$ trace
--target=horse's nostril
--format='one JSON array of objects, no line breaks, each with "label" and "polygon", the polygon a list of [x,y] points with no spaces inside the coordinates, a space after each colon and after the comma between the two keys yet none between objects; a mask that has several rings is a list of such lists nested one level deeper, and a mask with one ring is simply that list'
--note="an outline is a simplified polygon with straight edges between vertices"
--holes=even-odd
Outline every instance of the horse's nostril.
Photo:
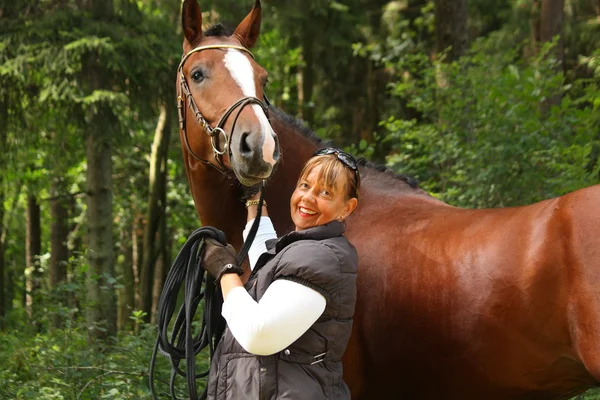
[{"label": "horse's nostril", "polygon": [[252,150],[247,142],[248,138],[250,134],[249,132],[244,132],[241,137],[240,144],[240,152],[245,155],[248,155],[252,153]]}]

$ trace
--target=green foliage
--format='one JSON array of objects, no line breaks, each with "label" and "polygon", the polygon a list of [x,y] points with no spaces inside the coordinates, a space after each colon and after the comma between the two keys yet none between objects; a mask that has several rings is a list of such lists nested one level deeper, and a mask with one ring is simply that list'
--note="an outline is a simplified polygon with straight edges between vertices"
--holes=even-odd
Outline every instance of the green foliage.
[{"label": "green foliage", "polygon": [[[598,162],[589,158],[599,139],[596,132],[600,116],[597,100],[597,82],[583,78],[565,86],[563,75],[555,71],[555,62],[549,57],[551,46],[547,46],[535,59],[528,62],[519,59],[518,48],[508,52],[498,52],[496,48],[500,35],[476,41],[468,55],[455,63],[430,62],[428,58],[418,55],[401,61],[402,77],[390,88],[394,94],[407,100],[408,104],[423,116],[422,120],[404,120],[391,117],[382,123],[390,133],[387,139],[394,144],[388,162],[394,169],[413,172],[427,189],[451,204],[474,207],[508,206],[528,203],[560,195],[595,183],[598,178]],[[562,98],[556,106],[550,104],[558,95]]]},{"label": "green foliage", "polygon": [[[29,336],[24,336],[17,331],[9,332],[0,335],[0,361],[4,366],[0,372],[0,398],[17,400],[36,399],[109,399],[118,400],[151,398],[148,386],[148,374],[150,358],[156,337],[156,328],[146,325],[138,335],[126,334],[120,335],[115,343],[91,342],[86,329],[82,324],[78,323],[67,329]],[[165,357],[159,355],[155,376],[158,393],[164,393],[168,390],[169,366]],[[178,397],[182,397],[186,388],[184,378],[179,378],[176,382]],[[198,371],[207,369],[208,360],[201,358],[197,364]],[[204,384],[199,379],[198,388]]]},{"label": "green foliage", "polygon": [[257,60],[269,73],[268,84],[265,90],[270,101],[275,105],[283,109],[296,109],[298,106],[296,96],[294,92],[296,89],[296,78],[293,70],[302,65],[300,47],[291,47],[289,39],[282,35],[277,27],[261,34],[260,39],[260,43],[256,49],[255,53]]}]

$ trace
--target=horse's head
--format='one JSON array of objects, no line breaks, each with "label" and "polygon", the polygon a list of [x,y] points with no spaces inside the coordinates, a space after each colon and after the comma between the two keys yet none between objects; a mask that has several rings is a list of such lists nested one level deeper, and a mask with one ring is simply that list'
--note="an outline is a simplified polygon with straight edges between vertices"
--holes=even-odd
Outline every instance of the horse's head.
[{"label": "horse's head", "polygon": [[184,143],[191,157],[211,164],[219,169],[231,169],[243,185],[251,186],[269,177],[280,156],[278,140],[267,118],[263,91],[267,76],[266,71],[255,62],[249,50],[255,43],[259,36],[261,17],[260,1],[256,0],[253,8],[230,36],[219,30],[202,34],[202,13],[196,0],[185,0],[182,7],[182,25],[185,38],[183,44],[184,55],[178,71],[178,95],[180,126]]}]

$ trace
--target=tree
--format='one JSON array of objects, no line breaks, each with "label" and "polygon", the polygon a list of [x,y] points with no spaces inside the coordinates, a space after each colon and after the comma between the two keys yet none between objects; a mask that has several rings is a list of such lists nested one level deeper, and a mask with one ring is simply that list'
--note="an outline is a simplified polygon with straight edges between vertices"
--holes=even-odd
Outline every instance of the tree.
[{"label": "tree", "polygon": [[166,262],[164,249],[167,243],[166,232],[166,193],[168,152],[172,126],[172,109],[167,100],[171,97],[166,95],[167,99],[160,103],[160,114],[155,133],[150,160],[149,187],[146,222],[143,239],[143,258],[140,287],[141,310],[145,312],[145,318],[148,323],[152,314],[153,293],[154,281],[158,278],[160,282],[164,281],[162,270],[157,277],[155,266],[158,259],[162,257],[162,263]]},{"label": "tree", "polygon": [[467,26],[468,12],[466,0],[435,0],[435,23],[436,45],[436,52],[440,53],[450,49],[447,55],[447,61],[452,61],[457,59],[465,53],[469,41]]},{"label": "tree", "polygon": [[[556,64],[556,70],[561,73],[564,72],[564,39],[563,35],[564,17],[564,0],[542,0],[540,22],[540,39],[542,43],[552,42],[556,37],[556,42],[555,46],[550,54],[555,58]],[[562,96],[557,93],[546,102],[546,106],[559,104]]]},{"label": "tree", "polygon": [[534,12],[536,17],[534,23],[534,37],[536,41],[535,45],[538,49],[544,43],[552,42],[556,37],[557,41],[555,48],[550,54],[556,58],[557,71],[563,71],[564,59],[564,45],[563,30],[565,17],[564,12],[565,3],[564,0],[541,0],[541,5],[538,1],[539,12]]},{"label": "tree", "polygon": [[[33,193],[29,193],[27,200],[26,237],[26,268],[25,272],[26,288],[26,307],[30,318],[34,317],[34,309],[39,307],[39,302],[41,283],[41,273],[39,259],[41,252],[41,232],[40,207],[37,196]],[[36,320],[33,319],[35,325]]]},{"label": "tree", "polygon": [[[87,130],[86,158],[87,164],[88,250],[88,283],[87,288],[88,300],[87,321],[92,334],[97,336],[114,335],[116,331],[116,299],[112,288],[114,281],[114,265],[112,221],[112,154],[111,135],[117,134],[115,115],[106,100],[96,101],[93,107],[89,107],[86,114]],[[110,91],[111,81],[104,72],[97,55],[92,52],[86,56],[84,71],[86,84],[89,95],[102,97],[105,92]],[[87,0],[82,2],[85,10],[99,20],[109,21],[114,13],[113,0]]]},{"label": "tree", "polygon": [[[69,231],[69,222],[68,199],[64,194],[68,192],[63,178],[55,176],[52,181],[50,195],[51,230],[50,235],[50,249],[49,284],[50,290],[54,291],[54,299],[59,307],[66,305],[66,299],[63,295],[59,285],[66,283],[67,277],[67,265],[69,254],[67,243]],[[59,328],[61,325],[61,319],[58,314],[54,314],[49,321],[52,328]]]},{"label": "tree", "polygon": [[[5,302],[6,304],[5,282],[6,270],[4,249],[5,247],[5,214],[4,209],[5,191],[4,172],[6,167],[4,161],[3,163],[4,158],[0,156],[0,330],[4,328],[4,320],[6,313]],[[2,96],[0,98],[0,153],[5,154],[6,149],[7,125],[7,110],[6,93],[0,89],[0,93]]]}]

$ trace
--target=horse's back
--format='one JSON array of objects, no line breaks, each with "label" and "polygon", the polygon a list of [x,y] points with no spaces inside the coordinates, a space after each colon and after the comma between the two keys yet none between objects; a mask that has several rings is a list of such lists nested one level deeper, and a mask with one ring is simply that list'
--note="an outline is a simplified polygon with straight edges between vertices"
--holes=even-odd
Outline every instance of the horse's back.
[{"label": "horse's back", "polygon": [[[531,398],[533,392],[544,398],[552,397],[569,387],[590,385],[594,382],[587,370],[598,379],[600,283],[599,252],[600,213],[598,205],[600,185],[561,197],[522,207],[482,210],[469,210],[452,207],[429,198],[404,196],[394,202],[389,199],[381,204],[365,203],[349,225],[348,236],[358,249],[360,260],[357,322],[362,336],[371,338],[363,344],[367,379],[382,382],[399,374],[415,384],[395,390],[412,398],[431,398],[452,392],[458,398],[507,398]],[[384,391],[370,395],[389,395]]]}]

